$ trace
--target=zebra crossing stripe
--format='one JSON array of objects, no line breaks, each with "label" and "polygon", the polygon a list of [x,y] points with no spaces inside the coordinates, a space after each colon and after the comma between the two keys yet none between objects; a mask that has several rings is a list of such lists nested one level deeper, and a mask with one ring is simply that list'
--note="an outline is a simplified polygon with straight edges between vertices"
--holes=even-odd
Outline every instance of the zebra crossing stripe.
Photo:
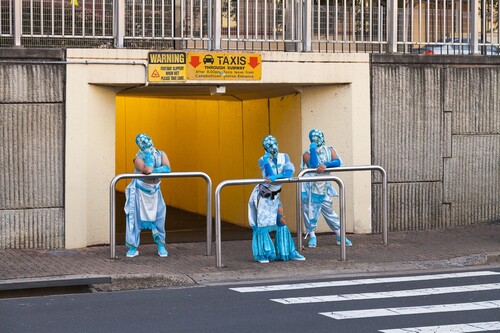
[{"label": "zebra crossing stripe", "polygon": [[500,331],[500,321],[493,321],[491,322],[483,322],[462,324],[450,325],[429,326],[421,327],[407,328],[397,329],[379,330],[379,332],[388,333],[411,333],[415,332],[422,333],[450,333],[448,332],[461,333],[479,332],[490,331]]},{"label": "zebra crossing stripe", "polygon": [[383,283],[405,282],[457,278],[477,277],[481,276],[498,275],[500,274],[499,272],[489,271],[477,271],[473,272],[465,272],[442,274],[397,277],[379,278],[358,279],[335,281],[307,283],[272,285],[247,287],[231,288],[228,289],[242,293],[257,292],[278,291],[289,290],[308,289],[326,287],[335,287],[344,286],[363,285]]},{"label": "zebra crossing stripe", "polygon": [[490,300],[492,301],[487,301],[467,303],[443,304],[435,305],[409,307],[389,308],[369,309],[332,312],[323,312],[319,314],[338,320],[349,319],[354,319],[376,317],[407,315],[419,314],[436,313],[462,311],[485,310],[492,309],[496,309],[500,308],[500,300]]},{"label": "zebra crossing stripe", "polygon": [[323,302],[330,302],[374,299],[407,297],[422,296],[442,294],[468,292],[492,290],[500,290],[500,283],[493,283],[491,284],[484,284],[433,288],[426,288],[420,289],[378,292],[354,294],[328,295],[323,296],[301,297],[271,299],[271,300],[279,303],[288,305],[293,304],[318,303]]}]

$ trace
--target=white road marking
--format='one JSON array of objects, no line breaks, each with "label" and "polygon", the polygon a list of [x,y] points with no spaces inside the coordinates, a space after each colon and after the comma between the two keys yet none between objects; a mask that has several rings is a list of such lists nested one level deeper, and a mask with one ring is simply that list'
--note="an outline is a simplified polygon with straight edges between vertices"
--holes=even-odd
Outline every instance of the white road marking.
[{"label": "white road marking", "polygon": [[363,285],[385,283],[406,282],[417,281],[434,280],[454,278],[461,278],[485,276],[495,275],[499,275],[499,272],[489,271],[477,271],[473,272],[465,272],[445,274],[424,275],[382,278],[355,279],[349,280],[331,281],[310,283],[288,284],[274,285],[247,287],[229,288],[231,290],[243,293],[290,290],[306,289],[326,287],[335,287],[344,286]]},{"label": "white road marking", "polygon": [[323,302],[333,302],[342,301],[363,300],[376,299],[409,297],[454,293],[470,292],[492,290],[500,290],[500,283],[493,283],[491,284],[484,284],[433,288],[428,288],[381,292],[350,294],[330,295],[320,296],[271,299],[271,300],[276,302],[289,305],[292,304],[318,303]]},{"label": "white road marking", "polygon": [[431,326],[395,329],[381,330],[378,332],[389,333],[412,333],[416,332],[421,333],[465,333],[477,332],[492,331],[500,331],[500,321],[494,321],[490,322],[484,322],[449,325]]},{"label": "white road marking", "polygon": [[335,319],[341,320],[346,319],[366,318],[375,317],[421,314],[446,312],[465,311],[481,310],[496,309],[500,308],[500,300],[489,301],[466,303],[444,304],[437,305],[421,306],[410,307],[388,308],[371,309],[331,312],[324,312],[319,314]]}]

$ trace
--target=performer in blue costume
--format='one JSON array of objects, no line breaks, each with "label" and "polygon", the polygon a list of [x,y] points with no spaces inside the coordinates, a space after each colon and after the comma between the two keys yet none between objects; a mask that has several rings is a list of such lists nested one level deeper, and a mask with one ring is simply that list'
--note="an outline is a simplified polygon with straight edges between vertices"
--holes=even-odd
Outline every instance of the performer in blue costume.
[{"label": "performer in blue costume", "polygon": [[[309,234],[310,236],[308,247],[313,248],[317,246],[317,240],[315,232],[320,214],[322,214],[329,227],[337,234],[337,245],[340,245],[340,228],[339,217],[334,211],[332,206],[333,202],[332,198],[338,196],[336,191],[330,182],[306,182],[302,184],[302,207],[306,231],[305,240]],[[323,172],[327,168],[342,166],[342,162],[333,146],[326,146],[323,132],[314,128],[309,134],[310,147],[303,155],[302,168],[315,168],[317,172],[306,174],[305,177],[319,176],[320,174],[327,175],[331,172]],[[346,246],[352,246],[352,243],[346,237]]]},{"label": "performer in blue costume", "polygon": [[[125,256],[130,257],[134,257],[139,255],[138,247],[140,242],[140,234],[141,230],[152,230],[153,239],[158,246],[158,256],[163,257],[169,256],[165,246],[165,229],[166,207],[161,191],[159,178],[145,178],[143,179],[135,179],[126,187],[126,201],[124,210],[126,214],[126,244],[129,249]],[[159,150],[154,147],[151,138],[145,134],[139,134],[136,138],[136,143],[139,148],[134,160],[135,173],[140,173],[148,175],[152,173],[167,173],[171,171],[169,160],[165,152]]]},{"label": "performer in blue costume", "polygon": [[[289,230],[285,223],[285,218],[283,215],[283,207],[280,201],[281,183],[273,183],[276,179],[283,178],[288,178],[292,176],[295,169],[289,158],[288,154],[278,152],[278,141],[270,135],[263,139],[263,146],[266,153],[258,161],[259,166],[267,183],[257,185],[251,193],[248,205],[248,211],[249,223],[253,230],[252,250],[255,261],[262,263],[267,263],[272,260],[278,259],[283,261],[294,260],[305,260],[304,256],[297,252]],[[269,232],[276,231],[275,243],[272,241]]]}]

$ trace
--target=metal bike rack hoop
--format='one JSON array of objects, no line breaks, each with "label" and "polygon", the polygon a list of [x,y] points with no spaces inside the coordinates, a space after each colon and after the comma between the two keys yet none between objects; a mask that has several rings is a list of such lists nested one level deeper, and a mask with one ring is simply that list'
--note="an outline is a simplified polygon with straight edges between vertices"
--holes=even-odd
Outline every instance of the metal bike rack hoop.
[{"label": "metal bike rack hoop", "polygon": [[174,172],[170,173],[157,173],[148,175],[132,173],[133,174],[119,174],[113,178],[110,184],[110,259],[116,259],[116,232],[115,228],[116,210],[116,185],[118,181],[122,179],[146,178],[177,178],[196,177],[200,177],[204,179],[207,185],[206,196],[206,205],[207,243],[206,256],[211,255],[212,231],[212,193],[212,182],[209,176],[202,172]]},{"label": "metal bike rack hoop", "polygon": [[[346,261],[345,230],[345,196],[344,185],[341,179],[335,176],[320,176],[316,177],[297,177],[278,179],[273,183],[293,183],[323,181],[334,181],[338,184],[339,188],[340,215],[341,231],[340,261]],[[220,192],[225,186],[238,185],[261,184],[265,183],[265,179],[238,179],[234,180],[226,180],[218,184],[218,185],[215,191],[215,213],[216,255],[216,267],[219,268],[224,267],[222,266],[221,251],[221,227],[220,204]]]},{"label": "metal bike rack hoop", "polygon": [[[381,166],[375,165],[363,165],[359,166],[354,166],[338,167],[326,168],[324,172],[335,172],[358,171],[379,171],[382,176],[382,186],[383,190],[382,199],[383,241],[384,245],[388,245],[388,223],[387,219],[388,211],[387,178],[387,173]],[[297,247],[302,250],[302,240],[301,236],[302,232],[302,216],[301,191],[298,182],[296,188],[297,203],[296,210],[297,232]],[[306,174],[316,172],[316,169],[308,168],[299,172],[298,177],[301,177]]]}]

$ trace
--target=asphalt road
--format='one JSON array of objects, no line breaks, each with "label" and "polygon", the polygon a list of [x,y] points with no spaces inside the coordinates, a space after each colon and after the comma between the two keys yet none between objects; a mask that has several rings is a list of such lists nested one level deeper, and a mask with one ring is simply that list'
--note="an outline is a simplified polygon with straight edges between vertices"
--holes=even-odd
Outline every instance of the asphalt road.
[{"label": "asphalt road", "polygon": [[432,272],[409,275],[390,275],[310,281],[297,281],[282,285],[275,283],[271,284],[231,285],[174,289],[166,289],[31,297],[0,300],[0,332],[239,332],[385,332],[389,333],[410,332],[463,332],[500,331],[500,269]]}]

